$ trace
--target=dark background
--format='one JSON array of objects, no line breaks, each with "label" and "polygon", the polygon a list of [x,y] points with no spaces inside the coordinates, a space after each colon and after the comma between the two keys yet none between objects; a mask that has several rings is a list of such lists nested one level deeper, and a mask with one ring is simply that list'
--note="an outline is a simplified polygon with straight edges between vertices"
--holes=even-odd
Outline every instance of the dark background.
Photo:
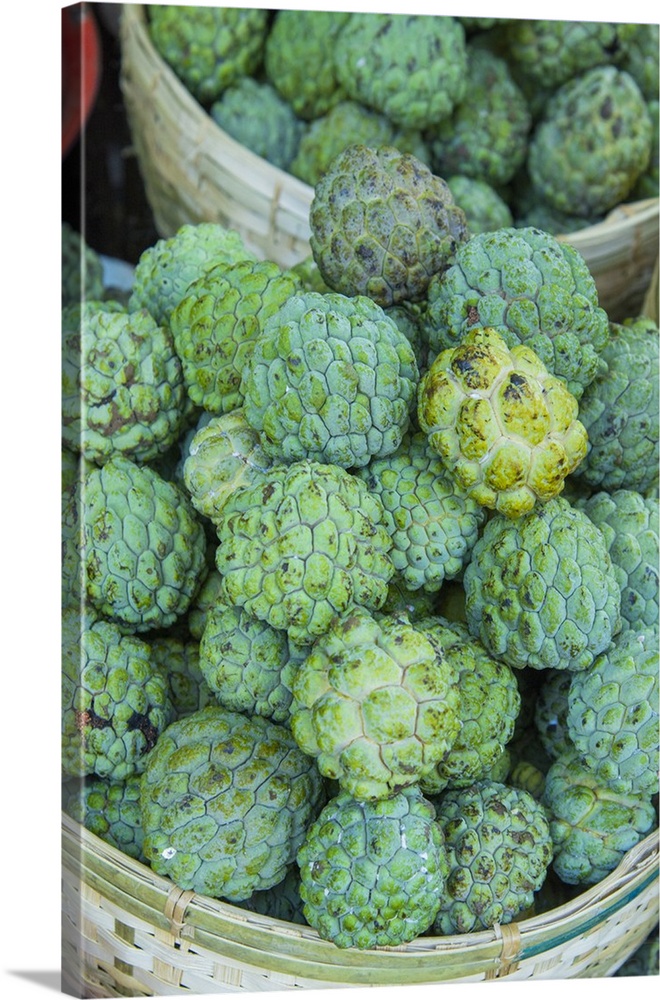
[{"label": "dark background", "polygon": [[119,82],[121,61],[118,31],[121,4],[91,3],[85,6],[93,16],[98,29],[101,54],[101,76],[96,100],[83,132],[64,158],[62,164],[62,219],[84,235],[87,243],[98,253],[136,264],[141,252],[159,238],[146,197],[137,161],[133,150]]}]

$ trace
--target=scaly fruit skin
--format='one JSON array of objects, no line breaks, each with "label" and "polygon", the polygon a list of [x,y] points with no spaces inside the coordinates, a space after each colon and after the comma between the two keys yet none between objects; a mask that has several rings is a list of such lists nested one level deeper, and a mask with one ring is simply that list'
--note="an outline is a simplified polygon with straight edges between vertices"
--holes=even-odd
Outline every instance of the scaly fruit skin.
[{"label": "scaly fruit skin", "polygon": [[455,18],[438,16],[353,13],[343,27],[336,40],[335,65],[338,78],[350,97],[387,115],[394,122],[406,128],[425,129],[448,117],[467,89],[467,59],[464,28]]},{"label": "scaly fruit skin", "polygon": [[458,717],[461,725],[456,739],[446,755],[432,768],[424,772],[420,779],[420,787],[425,794],[436,795],[447,788],[463,788],[490,776],[490,772],[497,766],[514,731],[514,727],[520,710],[521,700],[515,675],[507,665],[490,657],[480,641],[472,637],[465,625],[435,616],[419,620],[414,626],[420,631],[435,638],[442,648],[445,658],[455,669],[459,694]]},{"label": "scaly fruit skin", "polygon": [[252,262],[244,260],[212,267],[190,284],[182,298],[171,314],[170,325],[176,349],[181,359],[188,394],[194,403],[213,413],[227,413],[242,406],[241,376],[257,341],[268,319],[279,311],[289,298],[300,290],[300,280],[271,261]]},{"label": "scaly fruit skin", "polygon": [[293,862],[306,830],[323,802],[324,786],[312,760],[299,750],[287,729],[261,717],[252,718],[217,707],[208,707],[169,726],[149,756],[142,780],[141,810],[144,834],[144,854],[155,872],[168,877],[181,888],[232,901],[247,899],[255,890],[266,889],[280,882]]},{"label": "scaly fruit skin", "polygon": [[197,225],[183,224],[172,237],[162,238],[142,252],[135,268],[132,290],[128,303],[129,311],[146,308],[159,325],[168,325],[172,311],[183,297],[190,283],[200,277],[210,268],[221,263],[228,264],[246,260],[256,261],[254,254],[246,248],[239,233],[216,223],[201,223]]},{"label": "scaly fruit skin", "polygon": [[114,780],[122,780],[143,769],[146,755],[171,720],[173,711],[166,677],[153,662],[149,644],[136,636],[124,635],[116,624],[102,620],[92,621],[86,616],[81,619],[79,607],[63,610],[62,629],[62,768],[66,775],[78,777],[93,775]]},{"label": "scaly fruit skin", "polygon": [[418,395],[418,423],[460,489],[480,504],[514,518],[528,513],[539,502],[546,502],[560,494],[566,477],[577,468],[587,452],[587,434],[578,417],[578,403],[562,380],[551,375],[533,350],[521,343],[509,349],[501,336],[492,328],[473,328],[466,333],[460,345],[441,352],[420,380]]},{"label": "scaly fruit skin", "polygon": [[468,73],[469,85],[463,98],[454,109],[451,117],[428,130],[428,138],[432,158],[431,165],[435,174],[447,179],[451,174],[460,173],[497,187],[508,184],[525,161],[532,119],[527,101],[511,75],[506,61],[484,48],[468,45]]},{"label": "scaly fruit skin", "polygon": [[582,216],[591,216],[604,213],[625,200],[649,164],[652,140],[652,126],[645,100],[634,78],[613,66],[602,66],[591,70],[567,82],[548,99],[543,116],[530,140],[527,165],[532,184],[540,199],[559,210]]},{"label": "scaly fruit skin", "polygon": [[384,799],[418,782],[421,775],[445,755],[458,735],[458,693],[454,668],[445,661],[440,645],[403,618],[372,617],[366,610],[358,609],[336,620],[316,642],[294,678],[290,729],[303,751],[316,758],[321,773],[338,781],[341,788],[360,800]]},{"label": "scaly fruit skin", "polygon": [[204,104],[212,102],[229,86],[242,76],[249,76],[260,67],[268,28],[268,10],[155,4],[149,6],[149,30],[154,46],[197,100]]},{"label": "scaly fruit skin", "polygon": [[168,626],[186,612],[206,571],[206,541],[204,529],[184,491],[147,466],[141,466],[122,456],[109,460],[102,468],[91,471],[85,480],[82,534],[83,594],[99,614],[124,627],[137,632]]},{"label": "scaly fruit skin", "polygon": [[625,55],[620,63],[620,68],[630,74],[636,81],[646,100],[657,104],[659,89],[659,63],[658,54],[660,38],[660,28],[658,24],[642,23],[627,26],[632,32],[628,42]]},{"label": "scaly fruit skin", "polygon": [[264,67],[267,78],[290,105],[297,116],[307,122],[325,114],[346,95],[337,78],[334,57],[334,42],[343,25],[350,16],[347,12],[333,11],[277,10],[265,43]]},{"label": "scaly fruit skin", "polygon": [[195,509],[214,523],[219,520],[224,504],[234,491],[259,481],[272,463],[261,447],[258,433],[246,421],[243,409],[239,408],[223,415],[213,416],[202,426],[195,431],[188,445],[183,467],[183,479]]},{"label": "scaly fruit skin", "polygon": [[554,88],[596,66],[622,62],[631,48],[636,26],[624,23],[535,20],[512,20],[505,32],[507,57],[520,73],[532,82]]},{"label": "scaly fruit skin", "polygon": [[623,626],[638,629],[649,626],[657,628],[659,619],[658,584],[658,567],[660,560],[660,505],[657,497],[645,497],[634,490],[622,489],[611,492],[602,490],[586,498],[578,498],[574,505],[583,510],[602,532],[605,538],[622,594],[621,611]]},{"label": "scaly fruit skin", "polygon": [[570,392],[579,399],[584,389],[604,367],[600,356],[609,338],[608,315],[599,306],[595,282],[583,257],[569,244],[561,243],[548,233],[531,227],[521,229],[509,228],[476,235],[458,249],[454,260],[445,273],[432,278],[429,287],[425,324],[432,360],[441,350],[458,345],[470,328],[491,327],[511,346],[521,343],[532,349],[552,374],[565,379]]},{"label": "scaly fruit skin", "polygon": [[513,226],[513,219],[510,207],[492,186],[486,182],[463,174],[453,174],[446,179],[455,202],[465,213],[469,231],[473,235]]},{"label": "scaly fruit skin", "polygon": [[445,270],[457,248],[467,239],[467,225],[464,212],[456,206],[446,182],[432,174],[428,167],[414,156],[401,153],[391,145],[374,148],[352,143],[334,159],[316,186],[310,210],[310,247],[322,277],[332,289],[348,296],[367,295],[384,308],[405,301],[412,302],[424,300],[431,276]]},{"label": "scaly fruit skin", "polygon": [[552,843],[545,810],[527,791],[487,780],[473,784],[468,788],[444,793],[437,806],[437,820],[444,834],[449,862],[449,873],[434,925],[435,934],[467,933],[511,922],[521,912],[529,907],[544,881],[552,859]]},{"label": "scaly fruit skin", "polygon": [[464,574],[467,622],[471,633],[482,641],[491,654],[516,668],[587,670],[620,629],[620,591],[603,535],[582,511],[577,510],[561,497],[536,507],[532,512],[515,521],[497,513],[487,522]]},{"label": "scaly fruit skin", "polygon": [[296,154],[290,165],[289,172],[314,187],[325,173],[332,162],[349,144],[360,143],[372,147],[384,145],[394,146],[403,153],[410,153],[426,164],[430,165],[430,152],[419,130],[400,129],[384,115],[354,100],[342,100],[324,115],[312,122],[302,137]]},{"label": "scaly fruit skin", "polygon": [[330,463],[345,468],[362,467],[374,456],[388,455],[397,449],[408,426],[415,399],[419,374],[412,346],[396,324],[370,298],[308,292],[292,295],[266,323],[245,366],[240,389],[244,397],[243,410],[247,422],[259,433],[261,446],[266,455],[283,462],[306,460]]},{"label": "scaly fruit skin", "polygon": [[63,310],[63,443],[71,448],[80,450],[85,459],[102,464],[115,455],[124,455],[138,462],[147,462],[162,454],[179,439],[187,414],[187,403],[181,363],[169,329],[158,325],[146,309],[132,312],[102,306],[97,310],[89,308]]},{"label": "scaly fruit skin", "polygon": [[104,294],[103,265],[98,253],[87,244],[83,235],[75,230],[68,222],[63,221],[61,236],[61,258],[62,308],[79,304],[83,300],[102,299]]},{"label": "scaly fruit skin", "polygon": [[391,556],[402,584],[411,590],[422,588],[430,592],[438,591],[446,579],[458,578],[467,562],[485,518],[485,510],[459,488],[422,432],[406,435],[397,451],[386,458],[374,459],[358,473],[368,486],[371,493],[380,497],[385,511],[386,526],[393,540]]},{"label": "scaly fruit skin", "polygon": [[618,793],[629,793],[651,796],[658,792],[659,738],[658,700],[659,696],[658,667],[659,648],[657,626],[640,630],[631,628],[619,634],[612,643],[595,661],[588,672],[574,676],[569,690],[566,726],[570,739],[599,783]]},{"label": "scaly fruit skin", "polygon": [[649,797],[630,793],[617,794],[597,780],[576,751],[555,760],[548,771],[542,800],[550,818],[550,828],[553,844],[553,869],[562,881],[572,885],[590,885],[599,882],[615,869],[628,851],[656,826],[655,810]]},{"label": "scaly fruit skin", "polygon": [[334,616],[357,606],[375,609],[383,605],[394,569],[389,553],[392,542],[384,524],[383,506],[361,480],[336,466],[306,461],[271,467],[262,483],[236,491],[226,504],[218,531],[216,566],[222,576],[221,599],[280,629],[285,629],[293,641],[303,644],[324,633]]},{"label": "scaly fruit skin", "polygon": [[209,704],[213,705],[217,704],[216,697],[208,685],[200,668],[199,642],[194,639],[188,639],[173,635],[163,634],[151,636],[149,640],[153,662],[161,668],[168,680],[170,696],[174,711],[172,721],[194,713]]},{"label": "scaly fruit skin", "polygon": [[221,705],[228,709],[250,715],[260,715],[285,724],[289,722],[289,711],[292,700],[292,684],[298,666],[307,655],[308,647],[298,647],[289,640],[285,631],[276,629],[266,623],[247,614],[243,609],[218,603],[209,610],[200,643],[200,668],[208,685]]},{"label": "scaly fruit skin", "polygon": [[143,861],[142,845],[143,837],[140,803],[141,775],[134,774],[121,781],[98,778],[87,779],[69,790],[63,805],[64,811],[92,833],[130,857]]},{"label": "scaly fruit skin", "polygon": [[[289,170],[292,161],[296,155],[305,127],[295,114],[290,104],[282,99],[273,86],[247,76],[239,79],[221,95],[220,99],[211,106],[210,115],[219,126],[238,142],[280,169]],[[244,114],[246,107],[250,109],[249,115]]]},{"label": "scaly fruit skin", "polygon": [[303,903],[300,893],[300,873],[297,865],[293,864],[282,881],[270,889],[258,891],[242,903],[242,908],[277,919],[306,926],[307,922],[303,913]]},{"label": "scaly fruit skin", "polygon": [[343,790],[328,803],[308,831],[297,857],[301,875],[300,891],[305,919],[324,939],[332,941],[337,947],[362,949],[403,944],[424,933],[432,925],[445,882],[447,862],[442,833],[435,821],[435,808],[415,787],[378,802],[358,802]]},{"label": "scaly fruit skin", "polygon": [[658,483],[658,462],[660,449],[658,365],[660,338],[657,323],[644,317],[611,325],[610,339],[602,355],[608,367],[588,388],[580,401],[579,418],[586,428],[589,439],[589,448],[585,459],[576,473],[576,478],[592,489],[616,490],[622,488],[644,493]]}]

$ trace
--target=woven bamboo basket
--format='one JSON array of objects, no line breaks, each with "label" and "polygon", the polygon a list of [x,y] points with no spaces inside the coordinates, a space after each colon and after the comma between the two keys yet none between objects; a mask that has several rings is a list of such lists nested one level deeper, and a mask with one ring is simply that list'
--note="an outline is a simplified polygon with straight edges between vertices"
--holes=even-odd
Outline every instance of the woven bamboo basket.
[{"label": "woven bamboo basket", "polygon": [[[187,90],[151,44],[144,5],[124,4],[121,25],[122,66],[121,85],[134,147],[157,230],[164,237],[172,236],[182,224],[214,221],[237,230],[254,253],[288,268],[310,254],[308,217],[314,189],[243,147],[222,130]],[[659,198],[617,206],[602,223],[559,238],[575,246],[584,257],[594,277],[602,306],[614,321],[638,314],[658,255]]]},{"label": "woven bamboo basket", "polygon": [[63,814],[63,985],[72,995],[85,997],[160,996],[276,990],[412,985],[452,982],[470,983],[498,979],[559,979],[611,976],[644,940],[658,922],[658,830],[639,843],[607,878],[558,908],[492,930],[451,937],[422,936],[407,945],[363,951],[337,948],[310,928],[281,921],[175,887],[172,882],[115,849]]}]

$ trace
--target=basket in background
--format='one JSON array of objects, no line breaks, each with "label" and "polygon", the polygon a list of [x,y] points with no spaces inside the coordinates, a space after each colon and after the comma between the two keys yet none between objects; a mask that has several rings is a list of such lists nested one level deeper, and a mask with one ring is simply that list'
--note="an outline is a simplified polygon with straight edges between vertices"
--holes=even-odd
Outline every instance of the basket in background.
[{"label": "basket in background", "polygon": [[[183,223],[217,222],[237,230],[253,253],[287,268],[310,254],[308,213],[313,196],[313,188],[256,155],[224,132],[190,93],[152,45],[144,5],[124,4],[120,29],[122,54],[121,85],[133,143],[157,231],[164,237],[172,236]],[[573,244],[585,258],[598,287],[600,303],[614,321],[638,314],[658,255],[659,198],[617,206],[601,223],[558,238]]]},{"label": "basket in background", "polygon": [[394,986],[495,980],[552,979],[610,976],[639,947],[658,922],[658,830],[627,853],[619,866],[608,877],[558,908],[490,930],[456,936],[422,936],[405,945],[364,950],[342,949],[320,938],[312,928],[271,918],[178,887],[146,866],[121,853],[63,814],[63,987],[73,995],[91,997],[162,996],[275,990]]}]

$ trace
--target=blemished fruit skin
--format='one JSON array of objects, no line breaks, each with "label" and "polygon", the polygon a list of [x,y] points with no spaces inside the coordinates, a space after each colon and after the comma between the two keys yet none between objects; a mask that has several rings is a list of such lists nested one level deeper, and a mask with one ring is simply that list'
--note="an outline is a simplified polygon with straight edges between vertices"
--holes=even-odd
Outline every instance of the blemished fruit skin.
[{"label": "blemished fruit skin", "polygon": [[510,348],[494,328],[469,329],[458,346],[441,351],[420,380],[418,392],[418,423],[460,489],[479,503],[515,519],[531,511],[538,502],[546,502],[561,493],[566,477],[577,468],[587,452],[587,434],[578,417],[578,403],[561,379],[553,377],[532,349],[522,343]]},{"label": "blemished fruit skin", "polygon": [[170,317],[170,326],[176,350],[181,360],[185,382],[189,396],[194,403],[215,414],[231,412],[244,404],[241,386],[242,373],[268,318],[277,313],[290,297],[300,290],[300,280],[271,261],[240,260],[228,264],[222,263],[209,268],[189,285]]},{"label": "blemished fruit skin", "polygon": [[498,188],[509,183],[525,161],[532,118],[526,99],[513,78],[505,60],[484,48],[467,44],[469,86],[450,117],[427,131],[431,154],[431,166],[437,175],[447,178],[452,174],[460,173]]},{"label": "blemished fruit skin", "polygon": [[437,804],[437,821],[443,831],[448,856],[449,872],[434,925],[434,932],[441,935],[473,932],[510,922],[533,903],[534,893],[541,888],[552,860],[552,842],[545,810],[527,791],[485,779],[464,789],[446,792]]},{"label": "blemished fruit skin", "polygon": [[415,624],[417,629],[436,638],[447,661],[455,667],[459,696],[458,715],[460,722],[460,729],[450,749],[434,767],[425,771],[420,780],[420,787],[425,794],[436,795],[448,788],[463,788],[488,777],[501,760],[508,742],[512,737],[522,702],[513,670],[503,663],[489,656],[482,644],[470,635],[466,625],[435,616],[421,619]]},{"label": "blemished fruit skin", "polygon": [[509,205],[491,185],[484,181],[461,174],[453,174],[446,179],[455,202],[465,212],[469,232],[473,235],[513,226],[513,217]]},{"label": "blemished fruit skin", "polygon": [[311,121],[325,114],[346,95],[337,78],[334,56],[334,41],[350,14],[342,11],[277,10],[265,43],[264,66],[266,77],[291,106],[298,117],[305,121]]},{"label": "blemished fruit skin", "polygon": [[277,722],[288,723],[292,694],[291,688],[299,664],[307,654],[308,647],[298,647],[288,639],[287,633],[247,614],[243,609],[218,603],[209,610],[200,643],[200,668],[208,686],[214,692],[218,702],[230,710],[242,712],[247,715],[260,715]]},{"label": "blemished fruit skin", "polygon": [[459,578],[485,519],[485,509],[465,494],[448,472],[423,431],[405,436],[398,450],[391,456],[374,459],[356,473],[363,479],[373,494],[379,496],[383,504],[387,528],[394,540],[390,554],[402,585],[412,590],[424,589],[436,593],[446,580]]},{"label": "blemished fruit skin", "polygon": [[622,627],[657,627],[659,616],[658,599],[659,595],[658,578],[660,558],[660,513],[658,497],[646,497],[634,490],[621,489],[610,492],[601,490],[586,498],[578,498],[575,502],[603,532],[622,593],[621,609]]},{"label": "blemished fruit skin", "polygon": [[585,260],[576,249],[540,229],[525,227],[521,229],[509,228],[477,234],[457,249],[454,259],[444,273],[434,276],[429,283],[424,325],[429,341],[430,361],[442,350],[458,345],[471,328],[493,328],[511,348],[520,342],[532,349],[551,373],[564,379],[570,392],[579,399],[584,389],[604,367],[600,356],[609,339],[608,315],[599,305],[596,284]]},{"label": "blemished fruit skin", "polygon": [[587,455],[575,474],[576,478],[592,490],[632,489],[642,493],[657,485],[660,448],[658,365],[660,338],[657,323],[651,319],[640,317],[612,325],[609,342],[601,354],[608,368],[594,380],[580,400],[579,418],[586,428],[590,440]]},{"label": "blemished fruit skin", "polygon": [[136,264],[128,307],[130,311],[145,308],[149,311],[159,325],[169,325],[171,313],[184,295],[189,285],[212,267],[221,263],[228,264],[246,260],[256,260],[255,255],[247,249],[239,233],[220,224],[211,222],[196,224],[183,224],[173,236],[159,239],[143,251]]},{"label": "blemished fruit skin", "polygon": [[172,624],[186,612],[207,570],[205,531],[184,490],[163,478],[148,466],[141,466],[122,456],[110,460],[101,468],[90,471],[85,480],[81,538],[83,590],[86,599],[100,615],[121,626],[140,633]]},{"label": "blemished fruit skin", "polygon": [[259,435],[261,447],[267,456],[284,463],[305,460],[330,463],[346,469],[363,466],[374,456],[383,456],[395,451],[408,427],[415,402],[419,372],[411,343],[379,306],[366,296],[349,297],[334,293],[305,292],[291,296],[265,324],[246,363],[241,382],[244,418]]},{"label": "blemished fruit skin", "polygon": [[573,744],[567,729],[566,718],[568,710],[568,694],[574,676],[572,672],[561,670],[549,670],[543,679],[536,698],[533,711],[534,724],[540,745],[550,760],[554,760],[573,749]]},{"label": "blemished fruit skin", "polygon": [[173,710],[166,675],[154,664],[148,643],[134,635],[124,635],[117,624],[80,615],[80,609],[73,607],[62,611],[62,768],[64,774],[74,777],[92,775],[113,780],[122,780],[143,770],[147,753],[155,744],[159,735],[172,720]]},{"label": "blemished fruit skin", "polygon": [[467,623],[471,633],[480,639],[492,655],[517,668],[587,670],[620,629],[620,591],[603,535],[582,511],[577,510],[558,496],[518,519],[511,519],[497,513],[486,524],[464,573]]},{"label": "blemished fruit skin", "polygon": [[613,66],[599,66],[568,81],[548,99],[543,116],[530,140],[527,167],[532,184],[540,199],[560,210],[581,216],[591,216],[605,213],[625,200],[649,164],[652,140],[652,126],[645,99],[633,77]]},{"label": "blemished fruit skin", "polygon": [[140,462],[148,462],[164,452],[177,441],[187,419],[187,401],[181,365],[170,331],[157,323],[146,309],[130,312],[101,304],[98,310],[89,304],[84,308],[71,307],[63,312],[63,327],[66,332],[63,342],[63,444],[80,451],[86,460],[102,464],[115,455],[121,454]]},{"label": "blemished fruit skin", "polygon": [[154,46],[192,94],[203,104],[208,104],[242,76],[248,76],[258,69],[262,59],[268,28],[268,10],[258,9],[155,4],[149,6],[149,30]]},{"label": "blemished fruit skin", "polygon": [[600,784],[620,793],[633,793],[651,796],[658,792],[659,745],[658,680],[659,647],[657,625],[638,629],[630,628],[620,633],[585,673],[574,676],[568,694],[566,725],[570,739]]},{"label": "blemished fruit skin", "polygon": [[220,707],[209,707],[169,726],[149,756],[143,776],[141,802],[145,856],[156,873],[168,876],[177,886],[231,901],[240,901],[281,881],[294,860],[307,828],[324,802],[325,788],[313,761],[299,750],[287,729],[261,717],[250,718]]},{"label": "blemished fruit skin", "polygon": [[638,843],[656,824],[656,813],[650,797],[632,793],[615,793],[596,779],[590,768],[586,766],[578,752],[574,750],[553,762],[547,773],[542,801],[548,812],[553,846],[553,869],[561,880],[571,885],[592,885],[600,881],[616,868],[628,851]]},{"label": "blemished fruit skin", "polygon": [[372,617],[366,610],[358,609],[336,620],[315,643],[294,678],[290,729],[301,748],[316,759],[321,773],[338,781],[341,788],[360,800],[384,799],[418,782],[422,774],[440,760],[453,744],[459,729],[456,669],[445,660],[440,645],[403,617]]},{"label": "blemished fruit skin", "polygon": [[141,775],[133,774],[122,780],[113,780],[94,777],[73,785],[67,792],[63,805],[64,811],[88,830],[130,857],[143,861],[142,847],[143,837],[140,804]]},{"label": "blemished fruit skin", "polygon": [[214,523],[220,519],[225,502],[235,490],[259,481],[273,462],[260,446],[259,435],[247,422],[242,407],[221,415],[209,415],[210,419],[196,429],[189,442],[183,464],[183,480],[193,505],[198,512]]},{"label": "blemished fruit skin", "polygon": [[297,856],[301,877],[300,889],[305,919],[323,938],[334,942],[337,947],[362,949],[403,944],[424,933],[433,923],[445,882],[447,861],[442,833],[435,821],[435,807],[415,788],[409,788],[387,799],[375,802],[358,802],[343,790],[328,803],[309,830]]},{"label": "blemished fruit skin", "polygon": [[216,705],[217,701],[214,694],[206,682],[200,666],[199,640],[164,633],[149,637],[152,660],[165,674],[168,680],[170,696],[174,711],[172,721],[194,713],[209,704]]},{"label": "blemished fruit skin", "polygon": [[465,213],[455,204],[447,183],[413,155],[404,153],[392,146],[370,147],[359,143],[347,146],[332,162],[315,187],[309,215],[311,250],[322,277],[331,288],[347,296],[366,295],[385,308],[404,301],[413,302],[424,299],[431,277],[445,270],[456,250],[468,237]]},{"label": "blemished fruit skin", "polygon": [[403,127],[425,129],[448,117],[467,89],[467,59],[464,27],[453,17],[355,12],[344,24],[337,38],[334,57],[337,77],[350,97],[378,110]]},{"label": "blemished fruit skin", "polygon": [[377,610],[385,601],[394,566],[389,553],[392,543],[384,523],[384,513],[380,499],[370,494],[364,482],[341,467],[316,462],[302,461],[270,468],[261,483],[236,491],[225,505],[219,529],[215,564],[222,577],[221,596],[226,603],[244,608],[250,614],[286,632],[293,641],[304,644],[323,634],[335,616],[358,606]]}]

